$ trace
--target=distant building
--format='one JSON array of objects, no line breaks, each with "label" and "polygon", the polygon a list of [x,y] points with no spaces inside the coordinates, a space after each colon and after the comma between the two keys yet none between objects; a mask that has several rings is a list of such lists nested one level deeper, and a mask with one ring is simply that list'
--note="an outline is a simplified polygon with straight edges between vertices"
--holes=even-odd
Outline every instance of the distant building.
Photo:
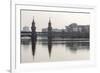
[{"label": "distant building", "polygon": [[42,33],[43,31],[42,36],[48,36],[48,34],[50,34],[52,34],[52,38],[53,37],[57,38],[55,37],[69,38],[89,38],[89,32],[90,28],[89,30],[89,25],[78,25],[77,23],[73,23],[68,26],[65,26],[65,29],[61,29],[53,28],[52,26],[52,29],[50,31],[50,33],[49,32],[50,27],[51,28],[51,22],[49,19],[49,28],[43,28],[42,31]]},{"label": "distant building", "polygon": [[62,32],[64,30],[62,29],[54,29],[51,31],[56,32]]},{"label": "distant building", "polygon": [[67,27],[68,32],[78,32],[78,28],[76,23],[73,23],[68,26]]},{"label": "distant building", "polygon": [[[52,29],[52,32],[62,32],[63,29]],[[46,28],[44,28],[43,27],[42,32],[48,32],[48,29]]]},{"label": "distant building", "polygon": [[79,32],[89,32],[89,25],[79,25],[78,28]]},{"label": "distant building", "polygon": [[28,26],[24,26],[23,29],[23,31],[30,31]]},{"label": "distant building", "polygon": [[[79,25],[75,23],[70,24],[68,27],[67,25],[65,29],[59,29],[55,28],[57,29],[52,28],[52,32],[89,32],[89,25]],[[47,28],[43,28],[42,31],[43,32],[48,32],[48,29]]]},{"label": "distant building", "polygon": [[79,25],[75,23],[73,23],[68,26],[66,26],[66,30],[69,32],[89,32],[89,25]]},{"label": "distant building", "polygon": [[43,27],[42,32],[48,32],[48,29],[46,28],[44,28]]}]

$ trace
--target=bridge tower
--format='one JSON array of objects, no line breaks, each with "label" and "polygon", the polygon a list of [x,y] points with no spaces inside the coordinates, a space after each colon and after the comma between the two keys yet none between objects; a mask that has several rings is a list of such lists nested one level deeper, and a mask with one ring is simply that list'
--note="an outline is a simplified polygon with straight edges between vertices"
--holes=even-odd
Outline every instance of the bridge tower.
[{"label": "bridge tower", "polygon": [[48,28],[48,35],[51,35],[52,31],[51,21],[49,17]]},{"label": "bridge tower", "polygon": [[33,33],[34,32],[35,33],[36,32],[36,28],[35,24],[34,17],[33,18],[31,29]]},{"label": "bridge tower", "polygon": [[49,58],[51,56],[52,46],[52,30],[51,21],[49,17],[48,28],[48,46]]},{"label": "bridge tower", "polygon": [[32,50],[33,58],[35,54],[36,44],[37,36],[35,23],[34,18],[33,16],[32,26],[31,27],[32,32],[31,35],[32,46]]}]

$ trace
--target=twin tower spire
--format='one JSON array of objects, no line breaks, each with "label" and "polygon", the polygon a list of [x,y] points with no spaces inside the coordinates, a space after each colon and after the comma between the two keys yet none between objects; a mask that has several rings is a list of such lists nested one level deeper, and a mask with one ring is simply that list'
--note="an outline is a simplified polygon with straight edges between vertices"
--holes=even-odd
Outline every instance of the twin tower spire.
[{"label": "twin tower spire", "polygon": [[[49,17],[48,28],[48,44],[49,56],[51,56],[52,43],[52,30],[51,21]],[[36,50],[33,48],[37,47],[34,45],[37,43],[35,43],[37,38],[36,29],[34,18],[33,16],[32,27],[31,25],[32,35],[32,51],[34,52]],[[32,54],[34,55],[34,53]]]},{"label": "twin tower spire", "polygon": [[[34,22],[34,17],[33,15],[32,27],[31,25],[31,30],[35,32],[36,31],[35,20]],[[51,23],[51,19],[49,18],[48,26],[48,30],[52,29]]]}]

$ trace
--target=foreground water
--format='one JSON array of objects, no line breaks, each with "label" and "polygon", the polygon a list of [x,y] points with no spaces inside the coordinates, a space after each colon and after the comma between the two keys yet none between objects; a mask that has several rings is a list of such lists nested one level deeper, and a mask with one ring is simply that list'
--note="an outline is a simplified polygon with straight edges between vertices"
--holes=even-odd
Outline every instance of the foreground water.
[{"label": "foreground water", "polygon": [[63,41],[65,40],[61,41],[49,41],[49,43],[46,39],[45,41],[41,40],[37,40],[37,41],[33,43],[32,44],[31,39],[23,39],[21,43],[21,63],[28,63],[37,62],[41,62],[56,61],[64,61],[79,60],[88,60],[90,55],[89,50],[89,42],[87,41],[65,41],[67,40]]}]

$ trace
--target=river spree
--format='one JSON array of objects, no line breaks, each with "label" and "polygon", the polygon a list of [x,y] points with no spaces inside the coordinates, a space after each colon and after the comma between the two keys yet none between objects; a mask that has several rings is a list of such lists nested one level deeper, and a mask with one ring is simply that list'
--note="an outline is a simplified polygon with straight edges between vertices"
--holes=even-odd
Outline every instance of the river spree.
[{"label": "river spree", "polygon": [[41,40],[40,38],[35,42],[31,42],[31,39],[30,38],[24,39],[26,38],[22,39],[21,40],[21,63],[27,63],[42,62],[46,62],[50,61],[48,62],[57,61],[70,61],[74,60],[72,61],[77,60],[88,60],[90,55],[89,48],[89,41],[68,41],[64,39],[62,41],[61,39],[58,41],[57,41]]}]

